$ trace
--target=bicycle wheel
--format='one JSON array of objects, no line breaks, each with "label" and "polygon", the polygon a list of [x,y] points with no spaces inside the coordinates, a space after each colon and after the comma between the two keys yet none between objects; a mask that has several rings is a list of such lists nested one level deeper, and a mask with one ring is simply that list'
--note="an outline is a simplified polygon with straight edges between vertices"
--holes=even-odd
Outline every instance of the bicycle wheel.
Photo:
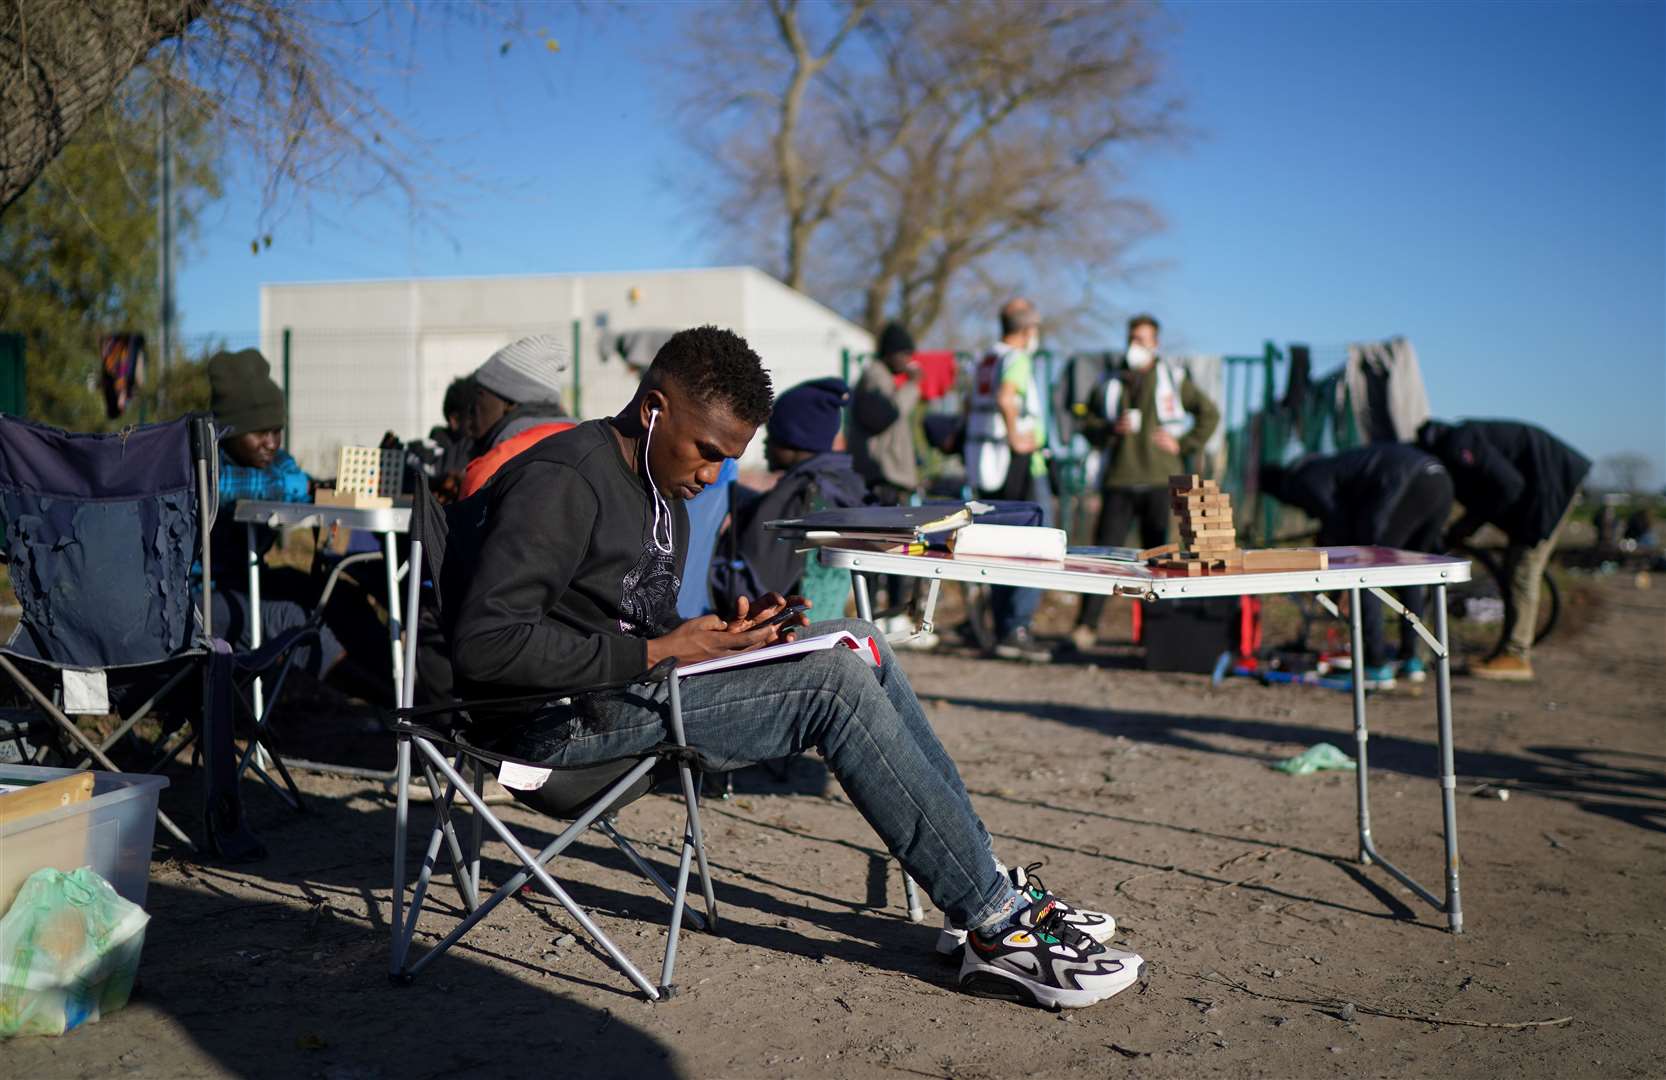
[{"label": "bicycle wheel", "polygon": [[1447,608],[1450,644],[1455,652],[1480,655],[1489,658],[1498,654],[1507,638],[1510,621],[1507,583],[1497,560],[1485,551],[1458,546],[1446,554],[1467,559],[1473,564],[1471,581],[1449,585],[1447,591]]},{"label": "bicycle wheel", "polygon": [[[1475,564],[1471,582],[1448,587],[1448,610],[1450,637],[1461,651],[1482,653],[1488,658],[1501,654],[1518,617],[1510,591],[1510,576],[1504,563],[1489,551],[1460,546],[1448,554],[1468,559]],[[1559,588],[1547,568],[1541,578],[1539,603],[1535,620],[1534,643],[1543,642],[1553,630],[1560,615],[1561,601]]]}]

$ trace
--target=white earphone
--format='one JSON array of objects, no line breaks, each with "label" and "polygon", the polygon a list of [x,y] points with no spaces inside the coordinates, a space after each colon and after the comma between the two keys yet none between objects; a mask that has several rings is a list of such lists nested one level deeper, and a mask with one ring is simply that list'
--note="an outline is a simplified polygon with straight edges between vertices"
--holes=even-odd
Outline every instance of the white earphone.
[{"label": "white earphone", "polygon": [[[660,493],[651,472],[648,455],[654,425],[660,412],[659,408],[653,407],[650,412],[648,429],[644,439],[643,454],[643,468],[649,482],[650,492],[654,507],[654,522],[651,528],[651,538],[656,548],[663,554],[669,554],[673,551],[674,543],[673,524],[674,520],[670,506]],[[662,519],[665,540],[661,542],[661,523]]]}]

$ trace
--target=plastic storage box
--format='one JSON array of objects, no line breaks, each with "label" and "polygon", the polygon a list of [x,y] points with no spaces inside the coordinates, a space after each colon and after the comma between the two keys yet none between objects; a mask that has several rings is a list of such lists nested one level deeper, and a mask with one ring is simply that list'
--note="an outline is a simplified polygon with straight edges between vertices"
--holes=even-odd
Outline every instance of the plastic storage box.
[{"label": "plastic storage box", "polygon": [[[169,783],[166,777],[146,774],[95,772],[92,799],[0,825],[0,914],[8,910],[27,876],[46,866],[68,872],[86,865],[110,882],[120,896],[143,908],[146,900],[159,792]],[[0,787],[23,786],[75,774],[73,770],[0,763]]]}]

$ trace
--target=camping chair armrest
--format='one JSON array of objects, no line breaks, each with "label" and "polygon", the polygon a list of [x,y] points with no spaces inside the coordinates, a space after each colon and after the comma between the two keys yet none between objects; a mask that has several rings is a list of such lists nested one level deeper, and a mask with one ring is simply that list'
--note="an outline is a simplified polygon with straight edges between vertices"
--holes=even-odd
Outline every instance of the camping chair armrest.
[{"label": "camping chair armrest", "polygon": [[347,556],[338,561],[326,579],[326,583],[315,608],[315,612],[319,617],[328,604],[334,589],[342,572],[350,566],[373,560],[379,561],[384,558],[383,553],[379,551],[363,552]]},{"label": "camping chair armrest", "polygon": [[676,667],[675,658],[668,658],[639,675],[612,682],[551,690],[534,694],[500,698],[464,701],[454,700],[391,710],[388,714],[397,729],[401,721],[478,709],[531,704],[608,692],[638,685],[664,682],[675,675]]}]

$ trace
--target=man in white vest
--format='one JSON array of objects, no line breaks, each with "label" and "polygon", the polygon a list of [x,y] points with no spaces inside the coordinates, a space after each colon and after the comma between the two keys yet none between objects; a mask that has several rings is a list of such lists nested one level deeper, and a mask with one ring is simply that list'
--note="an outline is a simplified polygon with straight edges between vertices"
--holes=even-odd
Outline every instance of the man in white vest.
[{"label": "man in white vest", "polygon": [[[968,480],[980,498],[1032,501],[1041,504],[1044,525],[1052,524],[1053,506],[1046,461],[1046,427],[1043,411],[1043,390],[1037,380],[1033,360],[1040,344],[1041,317],[1033,302],[1020,298],[1005,303],[999,314],[1002,337],[977,366],[969,402],[965,446]],[[997,643],[993,652],[1000,658],[1041,662],[1051,659],[1051,651],[1034,639],[1029,627],[1040,601],[1040,590],[999,587],[992,590],[991,604],[996,622]]]},{"label": "man in white vest", "polygon": [[[1159,323],[1152,315],[1140,313],[1129,321],[1126,361],[1103,382],[1094,408],[1110,426],[1101,478],[1102,503],[1096,530],[1096,543],[1107,546],[1123,545],[1132,525],[1138,522],[1140,548],[1154,547],[1167,542],[1171,512],[1167,486],[1169,476],[1186,472],[1185,459],[1202,449],[1220,421],[1217,406],[1190,381],[1179,364],[1159,356]],[[1097,640],[1097,629],[1105,598],[1087,595],[1071,637],[1077,648],[1086,649]]]}]

